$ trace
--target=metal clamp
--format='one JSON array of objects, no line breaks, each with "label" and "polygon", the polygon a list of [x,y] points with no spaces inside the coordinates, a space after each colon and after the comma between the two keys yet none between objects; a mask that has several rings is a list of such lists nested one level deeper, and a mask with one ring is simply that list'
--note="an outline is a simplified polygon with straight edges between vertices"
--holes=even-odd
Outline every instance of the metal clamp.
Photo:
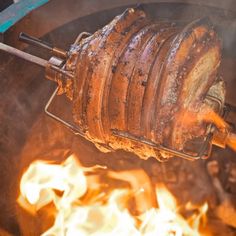
[{"label": "metal clamp", "polygon": [[69,128],[75,135],[79,135],[83,137],[85,137],[85,135],[83,131],[81,129],[70,122],[64,120],[60,118],[60,117],[49,111],[50,106],[52,103],[54,99],[57,95],[59,88],[60,87],[57,87],[50,98],[49,99],[44,109],[45,113],[52,118],[60,123],[67,128]]},{"label": "metal clamp", "polygon": [[[212,132],[207,135],[204,139],[198,150],[198,152],[195,151],[191,154],[184,151],[180,151],[170,148],[164,146],[153,142],[142,137],[137,137],[129,133],[117,130],[112,130],[113,135],[117,137],[128,139],[142,144],[147,145],[159,152],[165,152],[173,156],[177,156],[188,160],[194,160],[207,158],[210,155],[212,146],[212,139],[213,135]],[[72,131],[75,135],[79,135],[85,138],[86,138],[85,132],[71,121],[66,121],[49,111],[49,108],[55,97],[58,91],[58,86],[50,98],[45,107],[45,111],[47,115],[48,115],[52,118],[60,123],[64,126]],[[223,105],[221,101],[217,98],[210,96],[209,95],[208,99],[214,102],[218,105],[219,112],[223,109]],[[103,146],[105,145],[103,144],[98,144]],[[212,127],[214,125],[209,125]]]},{"label": "metal clamp", "polygon": [[[49,99],[44,109],[45,113],[52,118],[60,123],[65,127],[71,130],[75,135],[79,135],[85,138],[85,134],[84,131],[74,124],[72,123],[74,122],[66,121],[50,111],[50,107],[57,94],[59,90],[59,86],[58,86],[53,93]],[[76,39],[75,43],[73,44],[74,46],[78,44],[82,39],[83,38],[91,35],[91,34],[87,32],[83,32],[79,34],[79,35]],[[65,72],[65,71],[61,69],[62,70],[57,72],[61,73],[61,71]],[[69,73],[69,76],[67,77],[72,77]]]}]

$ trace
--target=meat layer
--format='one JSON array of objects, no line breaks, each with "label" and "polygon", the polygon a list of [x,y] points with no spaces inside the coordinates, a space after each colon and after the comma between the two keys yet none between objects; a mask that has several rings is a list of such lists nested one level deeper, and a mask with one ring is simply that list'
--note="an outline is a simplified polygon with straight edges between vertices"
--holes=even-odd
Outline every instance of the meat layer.
[{"label": "meat layer", "polygon": [[150,20],[142,10],[132,8],[127,10],[101,29],[82,41],[71,49],[71,55],[66,66],[74,72],[74,78],[70,90],[72,90],[73,114],[74,119],[89,140],[96,144],[101,150],[122,149],[133,152],[145,159],[151,156],[159,158],[161,153],[146,143],[151,143],[155,146],[163,146],[181,151],[187,141],[207,133],[207,127],[199,123],[192,128],[187,126],[183,118],[189,112],[198,112],[205,103],[207,93],[215,82],[218,67],[220,63],[220,42],[208,19],[200,19],[183,26],[168,22],[155,22]]}]

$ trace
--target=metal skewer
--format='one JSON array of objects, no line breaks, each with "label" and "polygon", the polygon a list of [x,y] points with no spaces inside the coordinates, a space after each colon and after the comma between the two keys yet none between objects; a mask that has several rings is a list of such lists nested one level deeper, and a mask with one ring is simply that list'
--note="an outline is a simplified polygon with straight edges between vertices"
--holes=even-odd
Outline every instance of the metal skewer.
[{"label": "metal skewer", "polygon": [[48,62],[47,60],[43,59],[27,53],[10,46],[2,43],[0,43],[0,50],[16,56],[21,58],[25,60],[38,65],[45,68],[47,66]]},{"label": "metal skewer", "polygon": [[49,51],[54,55],[55,55],[64,59],[67,58],[67,51],[64,50],[53,46],[49,43],[41,40],[32,36],[25,34],[27,33],[21,32],[19,35],[19,40],[28,44],[33,45],[40,48],[43,48]]},{"label": "metal skewer", "polygon": [[3,51],[21,58],[25,60],[40,66],[45,68],[47,67],[52,69],[52,70],[62,74],[70,78],[73,78],[73,76],[68,72],[64,70],[57,65],[55,65],[49,61],[22,51],[20,50],[5,44],[1,43],[0,44],[0,51]]}]

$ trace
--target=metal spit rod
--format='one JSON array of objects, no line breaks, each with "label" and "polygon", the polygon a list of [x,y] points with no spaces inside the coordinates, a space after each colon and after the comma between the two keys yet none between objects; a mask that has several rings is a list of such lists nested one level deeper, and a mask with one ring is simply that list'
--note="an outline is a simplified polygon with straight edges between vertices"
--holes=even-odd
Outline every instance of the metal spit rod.
[{"label": "metal spit rod", "polygon": [[2,43],[0,43],[0,50],[16,56],[21,58],[25,60],[38,65],[45,68],[48,64],[48,61],[44,59],[38,57],[27,53],[10,46]]},{"label": "metal spit rod", "polygon": [[29,35],[23,32],[22,31],[19,35],[19,40],[28,44],[36,46],[36,47],[43,48],[50,51],[53,54],[59,57],[66,58],[67,58],[67,51],[61,49],[53,46],[47,42],[43,41],[39,39]]},{"label": "metal spit rod", "polygon": [[68,77],[66,78],[73,78],[73,75],[59,67],[59,66],[52,63],[51,62],[41,58],[27,53],[10,46],[2,43],[0,43],[0,51],[4,51],[12,55],[14,55],[23,59],[30,62],[45,68],[49,68],[57,72],[66,76]]}]

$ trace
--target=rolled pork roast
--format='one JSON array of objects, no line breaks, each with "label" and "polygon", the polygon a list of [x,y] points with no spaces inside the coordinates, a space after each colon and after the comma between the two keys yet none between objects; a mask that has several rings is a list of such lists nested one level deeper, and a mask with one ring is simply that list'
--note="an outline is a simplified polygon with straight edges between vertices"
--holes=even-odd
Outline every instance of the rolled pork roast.
[{"label": "rolled pork roast", "polygon": [[169,157],[166,152],[161,152],[144,142],[177,150],[181,152],[188,141],[206,135],[209,127],[201,121],[195,121],[193,125],[187,125],[185,118],[188,113],[197,114],[205,105],[211,103],[207,99],[207,94],[212,93],[223,101],[225,96],[223,82],[218,79],[217,72],[221,59],[221,52],[220,41],[210,22],[207,18],[196,20],[186,25],[165,21],[152,21],[141,8],[131,8],[115,18],[108,24],[90,36],[81,40],[78,44],[71,47],[65,69],[74,75],[73,80],[67,80],[66,84],[60,87],[60,93],[66,92],[67,96],[73,101],[73,119],[84,133],[87,139],[92,141],[102,152],[121,149],[134,153],[143,159],[152,158]]}]

